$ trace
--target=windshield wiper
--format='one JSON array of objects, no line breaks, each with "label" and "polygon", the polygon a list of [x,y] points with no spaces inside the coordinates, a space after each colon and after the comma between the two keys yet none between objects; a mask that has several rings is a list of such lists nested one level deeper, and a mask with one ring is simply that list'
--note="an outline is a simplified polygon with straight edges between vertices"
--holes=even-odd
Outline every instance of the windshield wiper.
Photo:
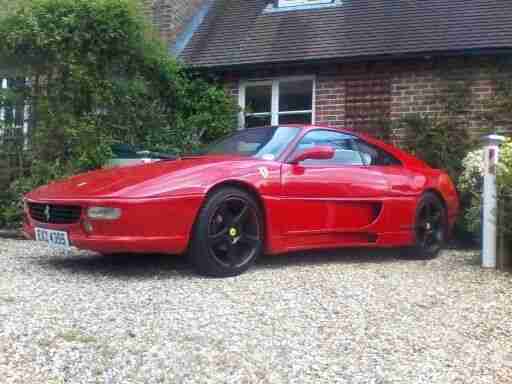
[{"label": "windshield wiper", "polygon": [[207,155],[207,152],[198,150],[199,151],[192,152],[188,152],[180,154],[179,158],[190,157],[195,157]]},{"label": "windshield wiper", "polygon": [[164,160],[177,160],[181,158],[180,156],[170,154],[158,153],[153,152],[152,155],[153,156],[156,158]]},{"label": "windshield wiper", "polygon": [[137,154],[140,155],[146,156],[153,159],[158,160],[158,159],[163,160],[176,160],[180,158],[180,157],[176,155],[149,151],[138,151]]}]

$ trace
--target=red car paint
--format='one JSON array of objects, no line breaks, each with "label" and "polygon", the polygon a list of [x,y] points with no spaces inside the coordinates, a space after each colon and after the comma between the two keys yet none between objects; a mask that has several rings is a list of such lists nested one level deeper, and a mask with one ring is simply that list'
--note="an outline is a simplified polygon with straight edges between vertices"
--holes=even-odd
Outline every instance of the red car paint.
[{"label": "red car paint", "polygon": [[[274,254],[294,250],[359,246],[393,247],[410,245],[415,241],[414,226],[416,207],[421,195],[427,191],[433,191],[441,197],[447,209],[449,225],[452,229],[458,210],[458,196],[450,178],[442,171],[433,169],[418,159],[376,139],[349,131],[344,131],[386,151],[401,161],[402,165],[382,166],[335,166],[309,167],[305,165],[288,163],[294,148],[304,134],[313,129],[335,130],[325,127],[306,126],[281,155],[275,160],[220,155],[212,156],[186,157],[182,159],[85,173],[38,188],[25,196],[28,203],[75,205],[82,206],[80,222],[72,224],[49,224],[35,221],[26,211],[24,230],[26,237],[34,239],[34,227],[67,231],[72,245],[104,253],[132,252],[137,253],[162,253],[181,254],[187,249],[195,219],[209,192],[226,184],[236,184],[257,194],[263,207],[266,227],[265,253]],[[86,209],[91,206],[121,207],[123,213],[117,221],[103,221],[86,218]],[[86,220],[93,226],[92,232],[88,233],[83,225]]]}]

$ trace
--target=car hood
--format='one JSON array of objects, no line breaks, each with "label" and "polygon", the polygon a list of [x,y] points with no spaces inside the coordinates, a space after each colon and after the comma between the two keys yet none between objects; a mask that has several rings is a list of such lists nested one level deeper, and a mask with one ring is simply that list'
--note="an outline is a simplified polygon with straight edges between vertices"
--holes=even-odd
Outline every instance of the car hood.
[{"label": "car hood", "polygon": [[217,177],[225,169],[222,163],[229,163],[231,168],[243,167],[250,160],[244,157],[222,156],[202,156],[198,157],[187,157],[176,160],[168,160],[147,164],[99,170],[81,174],[57,181],[41,187],[27,194],[26,198],[36,200],[49,199],[115,198],[157,197],[172,194],[178,191],[182,194],[191,194],[201,192],[211,179]]}]

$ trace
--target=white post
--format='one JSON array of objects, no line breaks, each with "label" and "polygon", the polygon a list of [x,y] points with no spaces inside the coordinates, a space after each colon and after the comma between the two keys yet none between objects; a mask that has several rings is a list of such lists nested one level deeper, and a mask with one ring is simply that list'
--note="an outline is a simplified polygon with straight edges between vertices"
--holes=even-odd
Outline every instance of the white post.
[{"label": "white post", "polygon": [[[23,123],[23,128],[24,144],[23,149],[27,151],[29,144],[29,133],[30,111],[30,106],[29,102],[25,99],[24,102]],[[29,79],[25,79],[25,87],[28,85],[31,89],[31,85]]]},{"label": "white post", "polygon": [[[3,90],[7,89],[8,87],[7,79],[5,78],[3,78],[0,83],[0,88]],[[2,123],[5,119],[5,110],[2,106],[2,108],[0,108],[0,121],[2,121]]]},{"label": "white post", "polygon": [[[5,122],[6,116],[5,117],[6,112],[4,107],[0,107],[0,141],[5,132],[5,128],[3,123]],[[0,89],[4,90],[7,89],[8,85],[7,80],[6,78],[2,78],[0,82]]]},{"label": "white post", "polygon": [[499,159],[499,145],[506,139],[502,136],[496,135],[488,135],[483,138],[484,144],[484,168],[483,209],[483,220],[482,225],[483,237],[482,248],[482,268],[496,268],[496,245],[497,234],[496,230],[497,214],[497,198],[496,175],[496,170]]}]

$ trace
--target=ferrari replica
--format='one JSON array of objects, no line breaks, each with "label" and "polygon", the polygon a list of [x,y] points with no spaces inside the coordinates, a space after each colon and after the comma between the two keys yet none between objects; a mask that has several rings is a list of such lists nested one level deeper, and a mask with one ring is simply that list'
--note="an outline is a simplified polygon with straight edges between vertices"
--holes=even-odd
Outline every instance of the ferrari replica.
[{"label": "ferrari replica", "polygon": [[392,146],[370,137],[349,131],[313,126],[279,126],[255,128],[238,131],[206,148],[202,153],[160,160],[153,163],[100,170],[78,175],[39,188],[25,195],[24,233],[27,237],[53,245],[91,250],[104,254],[129,253],[155,253],[186,254],[199,273],[211,276],[233,276],[246,271],[261,254],[279,254],[292,251],[344,247],[400,247],[416,258],[431,258],[437,255],[450,233],[457,215],[459,203],[455,187],[447,174]]}]

